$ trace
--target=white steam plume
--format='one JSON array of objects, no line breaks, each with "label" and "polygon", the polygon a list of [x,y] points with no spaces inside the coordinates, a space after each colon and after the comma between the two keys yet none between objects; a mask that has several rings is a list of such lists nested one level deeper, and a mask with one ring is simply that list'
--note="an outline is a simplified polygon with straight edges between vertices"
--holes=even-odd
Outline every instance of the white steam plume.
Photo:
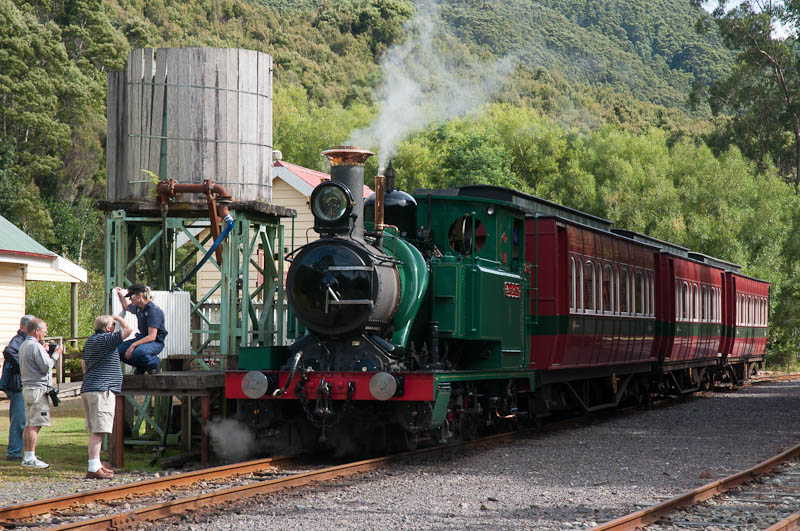
[{"label": "white steam plume", "polygon": [[253,434],[247,426],[240,422],[233,419],[226,419],[214,418],[209,421],[206,427],[208,434],[211,439],[213,449],[216,455],[220,457],[223,461],[230,462],[243,460],[251,455],[255,449],[255,439]]},{"label": "white steam plume", "polygon": [[453,39],[441,38],[443,25],[439,15],[439,6],[434,3],[421,3],[417,16],[405,25],[409,38],[403,43],[390,48],[382,62],[383,84],[377,92],[380,114],[373,123],[352,133],[349,141],[350,145],[378,146],[379,170],[383,169],[394,155],[398,143],[408,135],[421,130],[433,122],[462,116],[488,101],[516,65],[517,58],[506,57],[489,64],[479,64],[464,51]]}]

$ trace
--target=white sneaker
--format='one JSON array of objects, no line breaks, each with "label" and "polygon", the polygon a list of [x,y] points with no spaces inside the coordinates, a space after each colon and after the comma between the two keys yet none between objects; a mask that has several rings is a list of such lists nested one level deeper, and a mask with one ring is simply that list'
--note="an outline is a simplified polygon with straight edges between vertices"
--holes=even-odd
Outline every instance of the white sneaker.
[{"label": "white sneaker", "polygon": [[32,458],[34,459],[28,460],[24,460],[21,462],[21,466],[26,467],[41,469],[49,467],[49,464],[41,460],[36,457]]}]

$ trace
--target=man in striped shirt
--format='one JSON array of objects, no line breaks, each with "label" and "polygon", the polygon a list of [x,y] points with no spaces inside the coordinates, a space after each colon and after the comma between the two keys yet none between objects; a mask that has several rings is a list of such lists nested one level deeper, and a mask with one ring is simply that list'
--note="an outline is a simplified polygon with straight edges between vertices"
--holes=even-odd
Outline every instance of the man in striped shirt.
[{"label": "man in striped shirt", "polygon": [[[120,316],[102,315],[95,320],[95,333],[86,341],[83,351],[83,366],[84,378],[81,388],[81,396],[85,411],[85,428],[90,433],[88,445],[88,464],[87,479],[107,479],[113,477],[113,470],[104,466],[100,459],[100,452],[104,434],[112,432],[115,411],[116,395],[121,392],[122,380],[122,372],[118,354],[115,351],[125,338],[131,334],[132,329]],[[113,333],[114,321],[120,323],[121,330]]]}]

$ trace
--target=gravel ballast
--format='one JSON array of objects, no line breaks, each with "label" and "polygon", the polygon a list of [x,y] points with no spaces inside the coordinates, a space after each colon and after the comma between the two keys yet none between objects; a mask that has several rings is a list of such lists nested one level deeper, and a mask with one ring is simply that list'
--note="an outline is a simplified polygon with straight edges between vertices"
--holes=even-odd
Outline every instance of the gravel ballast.
[{"label": "gravel ballast", "polygon": [[623,515],[749,467],[800,442],[800,382],[760,384],[733,392],[710,393],[670,406],[612,418],[584,426],[453,455],[445,461],[406,464],[321,488],[304,488],[223,507],[212,514],[193,514],[157,524],[160,529],[450,529],[583,529]]},{"label": "gravel ballast", "polygon": [[[800,382],[759,384],[733,392],[707,394],[665,407],[608,418],[570,429],[451,454],[442,460],[424,459],[321,486],[300,488],[223,506],[204,513],[195,512],[143,527],[166,529],[465,529],[583,529],[650,505],[755,464],[800,442]],[[52,481],[47,485],[0,484],[0,498],[57,496],[87,485],[68,481]],[[128,475],[128,480],[144,479]]]}]

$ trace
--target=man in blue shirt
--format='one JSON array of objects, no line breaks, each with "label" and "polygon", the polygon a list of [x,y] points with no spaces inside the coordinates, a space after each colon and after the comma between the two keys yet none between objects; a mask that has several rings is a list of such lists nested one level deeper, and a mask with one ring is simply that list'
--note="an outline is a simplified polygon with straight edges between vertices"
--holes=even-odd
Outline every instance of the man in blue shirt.
[{"label": "man in blue shirt", "polygon": [[5,391],[10,400],[9,413],[9,434],[6,460],[17,461],[22,461],[23,441],[22,434],[26,424],[25,403],[22,394],[22,384],[20,372],[19,355],[18,351],[27,334],[25,329],[28,323],[35,318],[31,315],[24,315],[20,321],[20,327],[16,335],[11,340],[3,351],[4,359],[2,378],[0,387]]},{"label": "man in blue shirt", "polygon": [[[120,316],[102,315],[95,320],[95,333],[88,338],[84,346],[82,363],[84,374],[84,378],[81,388],[81,397],[85,411],[85,428],[90,433],[88,445],[88,464],[87,479],[107,479],[113,477],[113,470],[104,467],[100,459],[100,453],[104,435],[112,432],[117,394],[121,393],[122,381],[122,373],[116,349],[133,330]],[[121,331],[113,332],[114,320],[121,324]]]},{"label": "man in blue shirt", "polygon": [[[151,289],[143,284],[132,284],[124,296],[120,287],[116,287],[115,291],[124,308],[137,316],[138,330],[134,338],[121,343],[117,350],[121,361],[136,368],[135,374],[157,374],[160,363],[158,355],[163,349],[166,335],[164,312],[151,301]],[[130,299],[129,303],[126,297]]]}]

